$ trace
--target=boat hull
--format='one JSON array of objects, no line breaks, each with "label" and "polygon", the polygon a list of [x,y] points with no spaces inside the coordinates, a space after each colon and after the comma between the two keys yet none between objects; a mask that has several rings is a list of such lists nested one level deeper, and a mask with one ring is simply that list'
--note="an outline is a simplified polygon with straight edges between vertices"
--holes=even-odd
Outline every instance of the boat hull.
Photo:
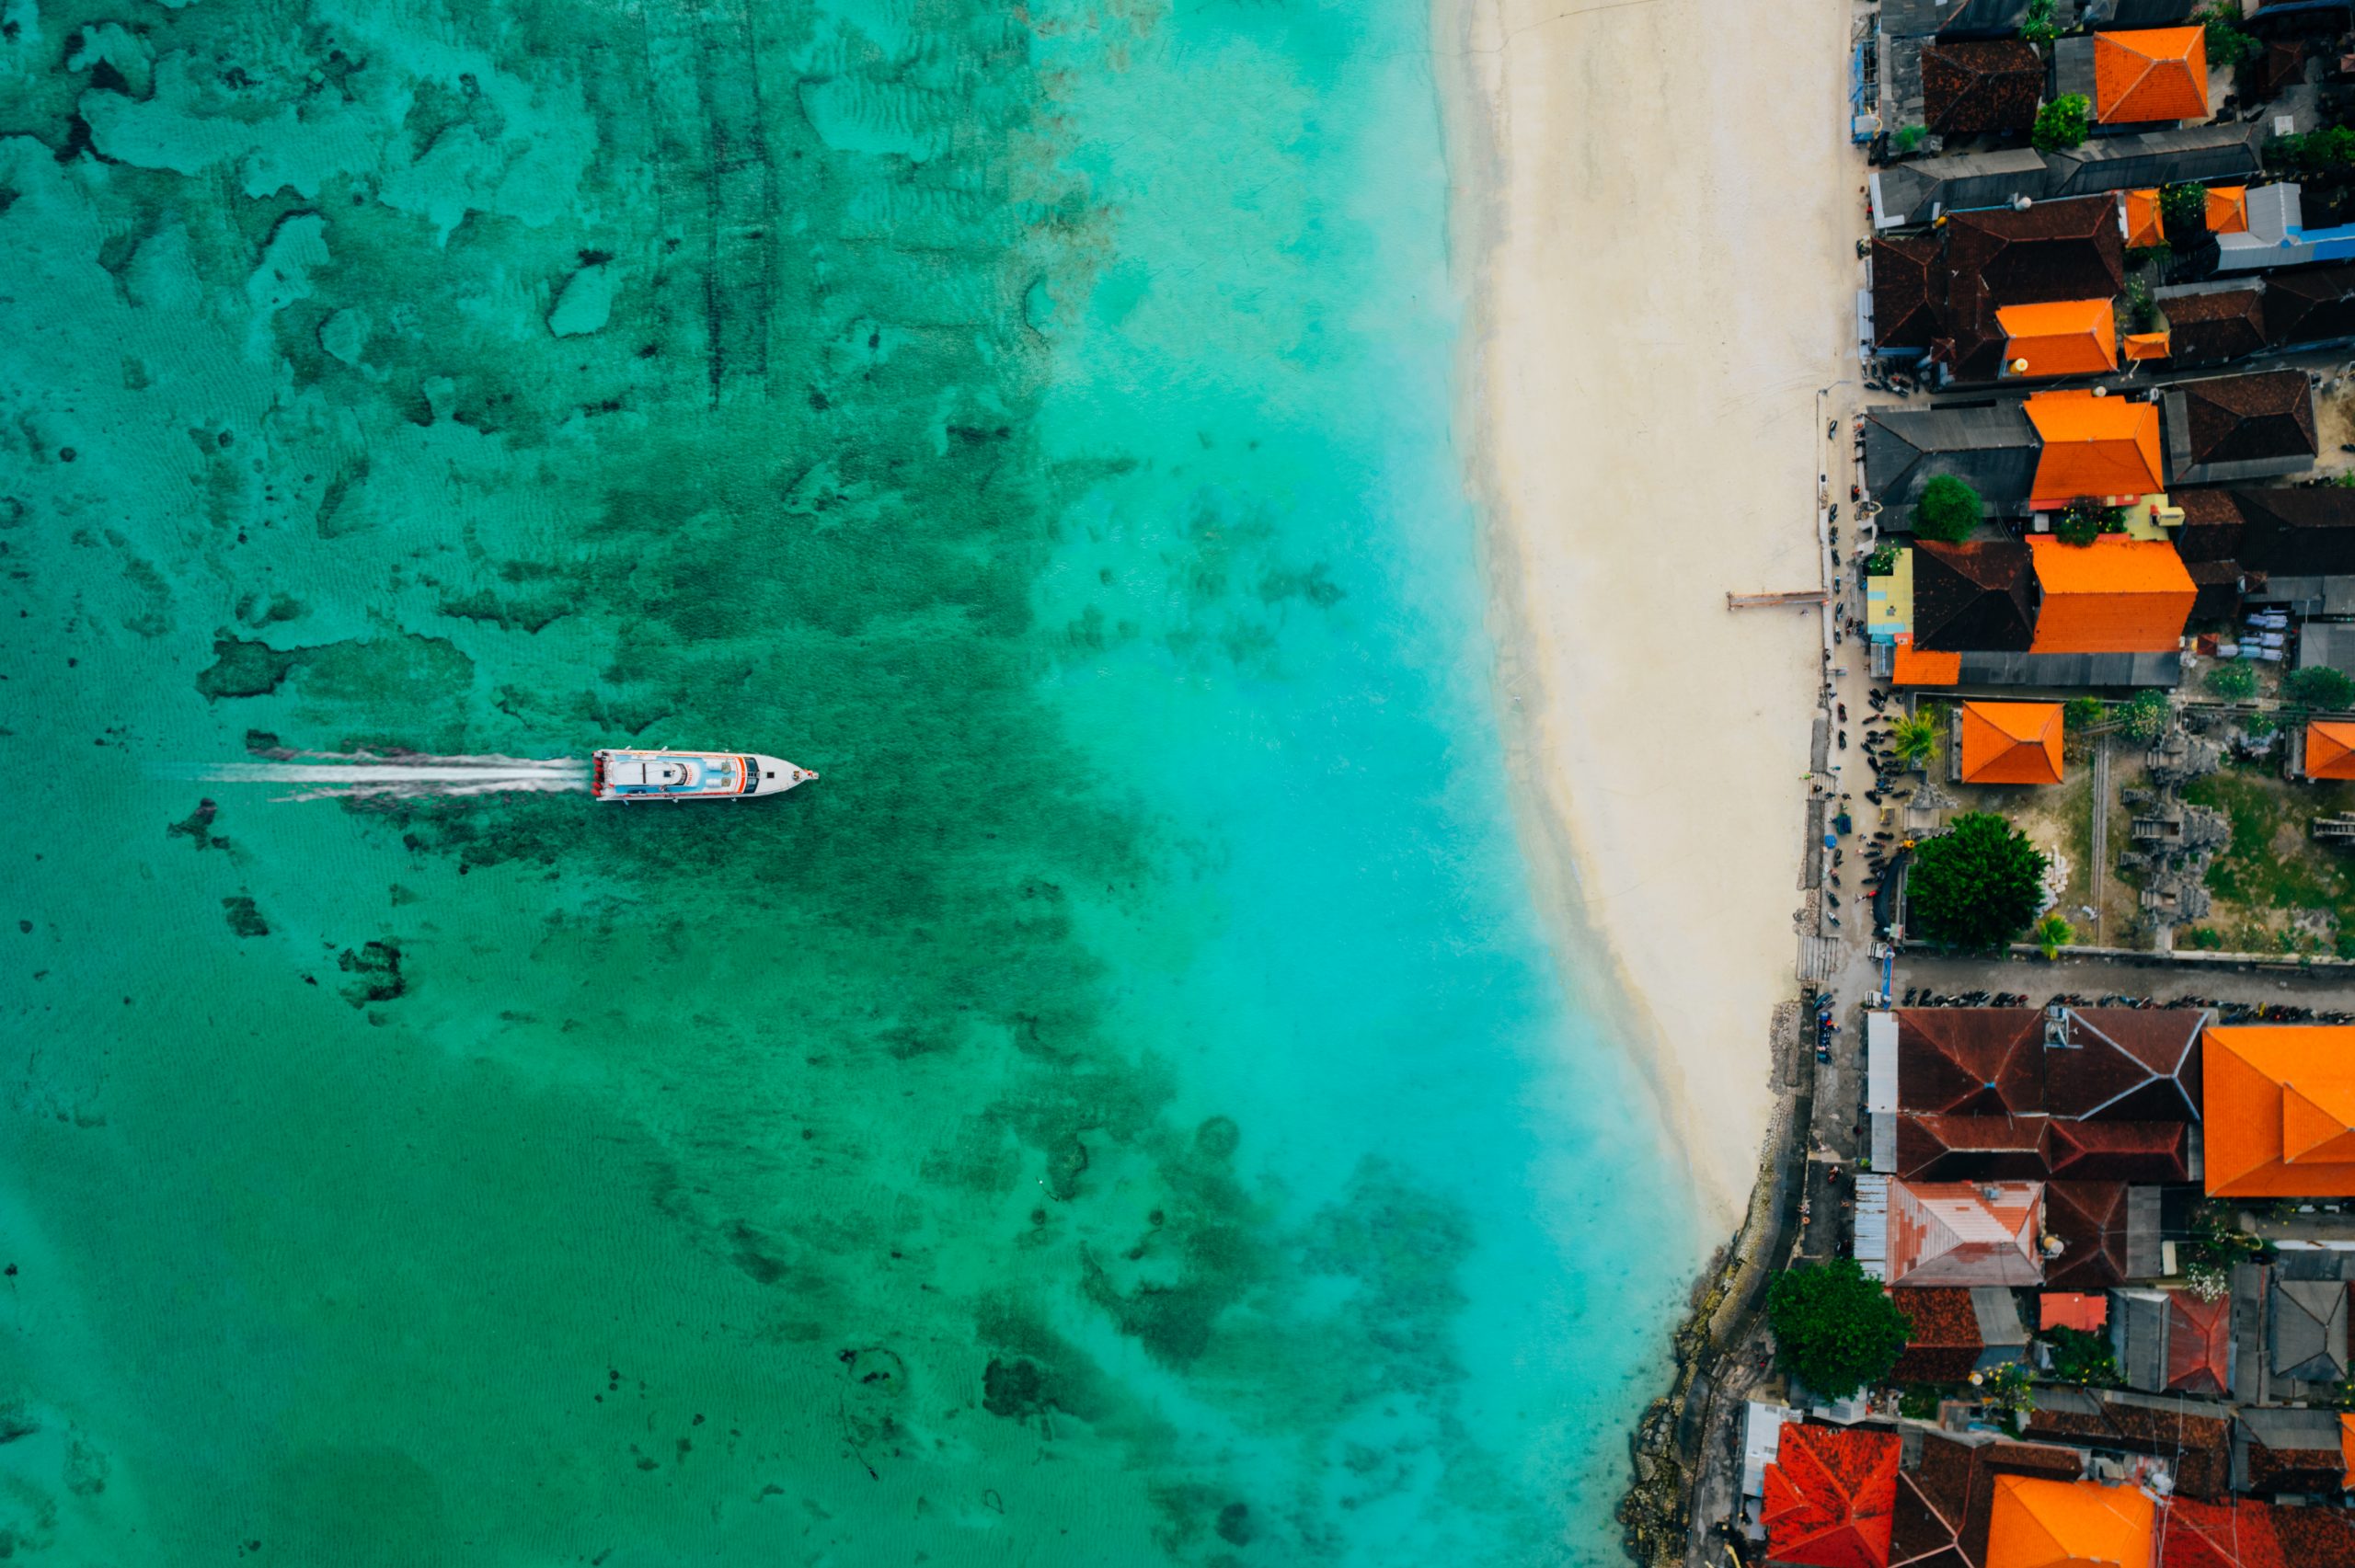
[{"label": "boat hull", "polygon": [[603,749],[592,753],[592,795],[597,800],[630,803],[697,800],[738,800],[783,794],[820,775],[777,757],[755,753]]}]

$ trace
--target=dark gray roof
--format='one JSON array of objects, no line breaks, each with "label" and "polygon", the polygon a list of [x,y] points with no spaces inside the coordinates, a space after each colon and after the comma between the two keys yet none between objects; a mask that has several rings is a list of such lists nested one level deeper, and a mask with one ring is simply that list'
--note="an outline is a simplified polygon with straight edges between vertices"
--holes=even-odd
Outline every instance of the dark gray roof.
[{"label": "dark gray roof", "polygon": [[2058,39],[2052,45],[2052,95],[2055,99],[2074,94],[2085,97],[2090,105],[2096,98],[2096,80],[2093,56],[2094,43],[2091,37],[2083,35]]},{"label": "dark gray roof", "polygon": [[[2260,170],[2264,124],[2260,121],[2165,130],[2090,139],[2079,147],[2045,155],[2050,176],[2048,197],[2080,196],[2186,180],[2204,180],[2257,174]],[[2085,43],[2090,50],[2091,39],[2061,41]]]},{"label": "dark gray roof", "polygon": [[2273,1376],[2308,1381],[2336,1381],[2345,1376],[2348,1353],[2348,1287],[2339,1281],[2293,1280],[2276,1277],[2270,1301],[2270,1371]]},{"label": "dark gray roof", "polygon": [[2150,1392],[2164,1391],[2167,1379],[2168,1305],[2165,1292],[2117,1290],[2111,1293],[2110,1338],[2120,1370],[2129,1387]]},{"label": "dark gray roof", "polygon": [[2235,1264],[2232,1271],[2233,1398],[2244,1403],[2261,1402],[2267,1395],[2266,1357],[2264,1351],[2267,1298],[2269,1292],[2270,1270],[2263,1264]]},{"label": "dark gray roof", "polygon": [[2159,1187],[2136,1185],[2128,1188],[2127,1204],[2126,1272],[2129,1278],[2147,1278],[2159,1276],[2164,1269],[2162,1197]]},{"label": "dark gray roof", "polygon": [[1996,685],[2047,689],[2171,687],[2180,685],[2182,675],[2180,651],[2159,653],[2051,654],[1968,652],[1961,655],[1959,683],[1965,685]]},{"label": "dark gray roof", "polygon": [[2031,1336],[2019,1314],[2016,1299],[2010,1288],[1998,1287],[1977,1287],[1970,1289],[1971,1304],[1982,1343],[1985,1347],[2026,1345]]},{"label": "dark gray roof", "polygon": [[1919,160],[1880,168],[1872,175],[1877,226],[1883,228],[1929,223],[1936,210],[1957,211],[2008,205],[2020,195],[2038,200],[2049,194],[2052,181],[2044,157],[2031,149],[2023,148]]},{"label": "dark gray roof", "polygon": [[1895,527],[1908,526],[1920,490],[1934,475],[1953,475],[1973,486],[1987,509],[1999,515],[2016,511],[2028,501],[2039,449],[2034,429],[2016,402],[1990,406],[1876,410],[1866,419],[1866,472],[1872,492]]}]

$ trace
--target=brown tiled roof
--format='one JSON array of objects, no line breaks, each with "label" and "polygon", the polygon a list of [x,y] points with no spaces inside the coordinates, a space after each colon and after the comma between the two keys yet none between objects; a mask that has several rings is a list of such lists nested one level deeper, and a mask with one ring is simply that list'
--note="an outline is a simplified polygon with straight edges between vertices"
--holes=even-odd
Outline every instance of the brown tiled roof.
[{"label": "brown tiled roof", "polygon": [[2072,1008],[2065,1015],[2068,1045],[2045,1054],[2046,1107],[2055,1116],[2125,1121],[2171,1121],[2198,1119],[2197,1093],[2200,1065],[2199,1040],[2206,1014],[2200,1009]]},{"label": "brown tiled roof", "polygon": [[2142,1123],[2055,1120],[2051,1124],[2048,1147],[2051,1173],[2055,1179],[2149,1183],[2188,1181],[2188,1127],[2184,1122]]},{"label": "brown tiled roof", "polygon": [[2251,103],[2271,98],[2303,81],[2306,54],[2305,40],[2277,37],[2267,40],[2261,52],[2244,64],[2245,90]]},{"label": "brown tiled roof", "polygon": [[1908,1181],[1964,1182],[2042,1179],[2047,1173],[2045,1151],[2049,1127],[2045,1117],[1970,1116],[1900,1114],[1897,1127],[1898,1176]]},{"label": "brown tiled roof", "polygon": [[2262,315],[2268,342],[2278,347],[2355,336],[2355,265],[2339,265],[2281,274],[2269,278],[2262,303]]},{"label": "brown tiled roof", "polygon": [[[1960,1116],[2030,1116],[2043,1109],[2043,1016],[2035,1009],[1932,1008],[1897,1011],[1897,1064],[1900,1110]],[[1915,565],[1918,575],[1925,559],[1944,563],[1958,547],[1918,545]],[[2025,546],[2011,546],[2025,557]],[[1965,563],[1982,558],[1964,555]]]},{"label": "brown tiled roof", "polygon": [[1913,646],[1931,652],[2026,651],[2033,638],[2034,614],[2031,602],[2032,558],[2028,545],[2015,541],[1952,544],[1924,541],[1916,543],[1913,565]]},{"label": "brown tiled roof", "polygon": [[2202,1500],[2218,1500],[2227,1494],[2230,1482],[2230,1424],[2227,1420],[2109,1401],[2099,1401],[2094,1413],[2040,1409],[2028,1415],[2026,1430],[2028,1436],[2075,1443],[2128,1452],[2170,1456],[2177,1461],[2177,1482],[2179,1492]]},{"label": "brown tiled roof", "polygon": [[2169,359],[2174,365],[2191,367],[2223,362],[2258,352],[2266,344],[2261,292],[2254,289],[2236,289],[2174,297],[2162,302],[2169,334]]},{"label": "brown tiled roof", "polygon": [[2240,553],[2245,519],[2229,491],[2219,489],[2188,489],[2171,493],[2171,501],[2184,511],[2185,520],[2177,535],[2178,554],[2186,563],[2236,560]]},{"label": "brown tiled roof", "polygon": [[2028,129],[2034,124],[2044,82],[2043,60],[2030,44],[2017,40],[1937,42],[1923,48],[1920,58],[1926,127],[1941,135],[1962,135]]},{"label": "brown tiled roof", "polygon": [[2284,370],[2178,383],[2175,390],[2184,395],[2188,418],[2191,464],[2200,464],[2315,454],[2317,441],[2310,383],[2303,371]]},{"label": "brown tiled roof", "polygon": [[2269,1510],[2274,1532],[2288,1568],[2355,1568],[2355,1524],[2344,1510],[2315,1507],[2291,1507]]},{"label": "brown tiled roof", "polygon": [[2066,1481],[2079,1478],[2083,1461],[2074,1449],[2001,1441],[1973,1447],[1937,1432],[1924,1431],[1916,1465],[1901,1472],[1892,1525],[1891,1568],[1980,1568],[1983,1564],[1995,1477],[2007,1472]]},{"label": "brown tiled roof", "polygon": [[2122,1183],[2054,1181],[2047,1185],[2046,1229],[2064,1242],[2064,1252],[2047,1265],[2045,1284],[2049,1288],[2099,1292],[2121,1282],[2126,1276],[2126,1185]]},{"label": "brown tiled roof", "polygon": [[1937,303],[1944,280],[1938,271],[1939,246],[1935,235],[1915,235],[1873,240],[1871,264],[1875,347],[1926,349],[1937,331]]},{"label": "brown tiled roof", "polygon": [[2239,612],[2243,597],[2243,570],[2235,560],[2188,562],[2186,567],[2198,589],[2191,614],[2194,621],[2227,620]]},{"label": "brown tiled roof", "polygon": [[2237,490],[2232,494],[2246,524],[2237,556],[2246,567],[2274,575],[2293,576],[2355,574],[2355,489],[2334,486]]},{"label": "brown tiled roof", "polygon": [[2123,245],[2112,197],[2103,196],[2039,202],[2023,211],[2008,208],[1955,213],[1947,222],[1945,335],[1959,379],[1992,380],[1999,369],[2005,336],[1994,315],[2001,305],[2114,297],[2123,285]]},{"label": "brown tiled roof", "polygon": [[2289,1493],[2318,1492],[2336,1493],[2341,1488],[2346,1468],[2338,1443],[2310,1448],[2269,1447],[2252,1429],[2246,1447],[2248,1489],[2253,1492]]},{"label": "brown tiled roof", "polygon": [[1912,1325],[1911,1339],[1890,1375],[1890,1381],[1954,1383],[1964,1381],[1975,1368],[1983,1345],[1968,1288],[1914,1288],[1893,1290],[1890,1296]]},{"label": "brown tiled roof", "polygon": [[2268,1504],[2244,1501],[2217,1505],[2179,1497],[2165,1499],[2157,1516],[2157,1568],[2288,1568],[2268,1516],[2273,1511]]}]

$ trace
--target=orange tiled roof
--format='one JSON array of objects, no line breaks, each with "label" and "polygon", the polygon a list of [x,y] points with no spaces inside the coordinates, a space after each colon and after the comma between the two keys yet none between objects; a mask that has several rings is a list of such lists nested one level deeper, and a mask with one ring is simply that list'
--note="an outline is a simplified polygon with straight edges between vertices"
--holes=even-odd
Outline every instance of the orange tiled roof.
[{"label": "orange tiled roof", "polygon": [[1956,684],[1959,679],[1960,653],[1926,651],[1914,647],[1909,643],[1899,643],[1894,649],[1892,681],[1898,685],[1944,686]]},{"label": "orange tiled roof", "polygon": [[1984,1562],[1986,1568],[2151,1568],[2156,1520],[2153,1499],[2135,1486],[2106,1486],[2085,1481],[2067,1482],[2007,1474],[1996,1477]]},{"label": "orange tiled roof", "polygon": [[2110,303],[2103,298],[2005,306],[1997,311],[1997,324],[2007,338],[2003,356],[2008,373],[2033,376],[2097,373],[2118,368],[2115,319]]},{"label": "orange tiled roof", "polygon": [[2165,243],[2157,188],[2129,189],[2122,193],[2127,234],[2126,245],[2130,249],[2154,246]]},{"label": "orange tiled roof", "polygon": [[2046,784],[2062,782],[2062,716],[2060,704],[1968,702],[1961,708],[1961,767],[1963,783]]},{"label": "orange tiled roof", "polygon": [[2206,193],[2206,227],[2211,234],[2245,233],[2249,227],[2246,202],[2246,188],[2243,186],[2209,187]]},{"label": "orange tiled roof", "polygon": [[2210,1027],[2203,1034],[2205,1188],[2213,1196],[2355,1196],[2355,1025],[2283,1024]]},{"label": "orange tiled roof", "polygon": [[2355,1489],[2355,1414],[2342,1413],[2340,1416],[2340,1448],[2344,1476],[2342,1486],[2349,1489]]},{"label": "orange tiled roof", "polygon": [[2204,28],[2193,26],[2102,32],[2095,37],[2096,118],[2105,124],[2207,119],[2209,113]]},{"label": "orange tiled roof", "polygon": [[2048,1331],[2060,1326],[2089,1333],[2102,1330],[2108,1322],[2108,1296],[2078,1292],[2047,1291],[2040,1294],[2040,1329]]},{"label": "orange tiled roof", "polygon": [[2355,725],[2344,722],[2315,721],[2306,726],[2304,770],[2309,779],[2355,779]]},{"label": "orange tiled roof", "polygon": [[2163,652],[2177,648],[2197,596],[2197,587],[2172,544],[2106,534],[2088,546],[2067,546],[2048,534],[2030,538],[2031,558],[2042,595],[2030,653]]},{"label": "orange tiled roof", "polygon": [[2160,413],[2156,404],[2110,396],[2096,397],[2087,390],[2043,392],[2027,398],[2024,410],[2043,443],[2032,486],[2032,505],[2040,510],[2081,497],[2134,497],[2154,493],[2164,488]]},{"label": "orange tiled roof", "polygon": [[2164,360],[2171,357],[2171,334],[2165,331],[2129,334],[2120,340],[2124,358],[2131,361]]}]

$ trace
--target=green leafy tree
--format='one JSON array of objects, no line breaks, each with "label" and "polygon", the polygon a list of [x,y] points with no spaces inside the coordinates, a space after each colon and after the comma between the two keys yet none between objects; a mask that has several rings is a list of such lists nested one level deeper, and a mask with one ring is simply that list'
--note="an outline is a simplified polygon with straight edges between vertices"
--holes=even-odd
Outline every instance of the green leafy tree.
[{"label": "green leafy tree", "polygon": [[2070,700],[2063,705],[2064,730],[2083,731],[2103,722],[2107,714],[2107,707],[2099,699],[2089,696],[2080,696]]},{"label": "green leafy tree", "polygon": [[2173,710],[2164,692],[2152,689],[2141,692],[2125,706],[2122,715],[2122,727],[2131,738],[2147,742],[2157,739],[2165,730]]},{"label": "green leafy tree", "polygon": [[1884,1379],[1911,1337],[1912,1325],[1878,1282],[1866,1275],[1854,1258],[1842,1258],[1820,1265],[1803,1265],[1775,1276],[1768,1291],[1768,1316],[1775,1340],[1778,1364],[1820,1397],[1841,1400]]},{"label": "green leafy tree", "polygon": [[1883,544],[1875,549],[1866,563],[1867,576],[1888,576],[1894,570],[1898,555],[1897,548],[1892,544]]},{"label": "green leafy tree", "polygon": [[1916,503],[1913,532],[1920,536],[1946,543],[1959,543],[1978,529],[1983,516],[1981,498],[1972,486],[1955,475],[1940,475],[1926,481]]},{"label": "green leafy tree", "polygon": [[2204,28],[2207,60],[2211,67],[2230,68],[2240,64],[2256,47],[2256,40],[2237,25],[2243,18],[2238,7],[2228,0],[2219,0],[2197,14]]},{"label": "green leafy tree", "polygon": [[1999,815],[1969,812],[1954,818],[1950,830],[1919,846],[1906,880],[1907,921],[1913,934],[1950,947],[1985,951],[2004,944],[2036,918],[2047,861],[2045,855]]},{"label": "green leafy tree", "polygon": [[2059,29],[2055,20],[2053,0],[2030,0],[2018,33],[2022,40],[2039,48],[2049,44],[2058,36]]},{"label": "green leafy tree", "polygon": [[2355,705],[2355,681],[2336,669],[2316,665],[2296,670],[2284,679],[2283,687],[2286,693],[2302,705],[2329,711],[2341,711]]},{"label": "green leafy tree", "polygon": [[2128,280],[2125,294],[2131,329],[2137,332],[2148,332],[2156,328],[2159,314],[2150,282],[2139,274]]},{"label": "green leafy tree", "polygon": [[2123,509],[2093,498],[2078,498],[2069,503],[2054,524],[2054,535],[2062,544],[2079,547],[2089,546],[2102,534],[2123,532],[2126,525]]},{"label": "green leafy tree", "polygon": [[2042,917],[2034,929],[2033,936],[2045,958],[2051,960],[2057,958],[2059,950],[2074,942],[2076,933],[2071,923],[2056,910]]},{"label": "green leafy tree", "polygon": [[2231,701],[2242,701],[2253,696],[2257,681],[2254,666],[2246,660],[2235,659],[2218,664],[2207,671],[2203,679],[2206,688],[2212,693]]},{"label": "green leafy tree", "polygon": [[2068,150],[2083,144],[2088,134],[2089,102],[2083,94],[2068,94],[2048,102],[2038,111],[2031,133],[2031,142],[2036,150],[2047,153]]},{"label": "green leafy tree", "polygon": [[2268,143],[2265,153],[2266,164],[2280,172],[2301,176],[2325,175],[2345,169],[2355,162],[2355,127],[2338,125],[2310,132],[2278,138]]},{"label": "green leafy tree", "polygon": [[1936,753],[1940,729],[1938,719],[1932,712],[1925,711],[1910,715],[1902,715],[1892,722],[1890,731],[1890,744],[1900,760],[1910,765],[1925,761]]},{"label": "green leafy tree", "polygon": [[2196,244],[2206,232],[2206,192],[2203,187],[2190,182],[2178,182],[2161,188],[2159,205],[2162,225],[2171,246],[2177,248],[2187,248]]},{"label": "green leafy tree", "polygon": [[2108,1336],[2064,1327],[2057,1327],[2045,1333],[2051,1350],[2052,1376],[2058,1380],[2085,1386],[2117,1387],[2123,1382]]},{"label": "green leafy tree", "polygon": [[2037,1408],[2031,1379],[2027,1368],[2016,1363],[2007,1363],[1973,1376],[1981,1400],[2001,1411],[2007,1416],[2014,1431],[2018,1431],[2023,1418]]}]

